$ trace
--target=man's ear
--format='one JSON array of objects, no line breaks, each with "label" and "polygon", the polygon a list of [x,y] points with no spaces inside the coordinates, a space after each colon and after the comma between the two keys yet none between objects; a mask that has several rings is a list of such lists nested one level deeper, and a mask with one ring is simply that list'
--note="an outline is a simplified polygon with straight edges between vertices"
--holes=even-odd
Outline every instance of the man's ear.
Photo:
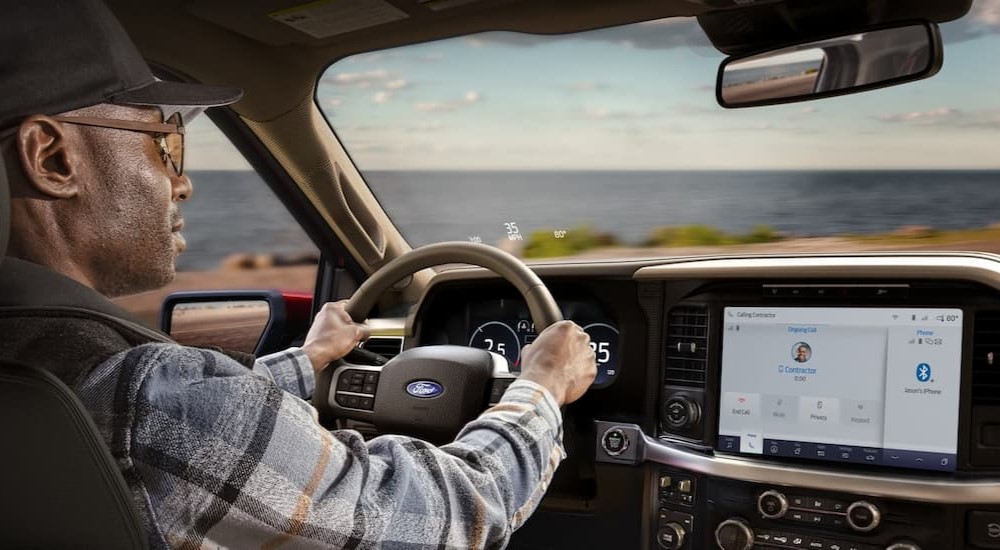
[{"label": "man's ear", "polygon": [[80,192],[79,185],[76,177],[79,157],[71,140],[59,123],[50,117],[42,115],[32,115],[22,122],[15,137],[17,150],[25,181],[31,189],[45,197],[57,199],[72,198]]}]

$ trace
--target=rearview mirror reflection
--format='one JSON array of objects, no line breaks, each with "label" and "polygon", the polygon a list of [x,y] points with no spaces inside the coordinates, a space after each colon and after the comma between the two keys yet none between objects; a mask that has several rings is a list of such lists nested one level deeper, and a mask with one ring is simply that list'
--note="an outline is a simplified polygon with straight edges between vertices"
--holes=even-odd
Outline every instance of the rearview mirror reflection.
[{"label": "rearview mirror reflection", "polygon": [[721,105],[728,108],[794,102],[857,92],[927,78],[939,71],[942,61],[941,44],[938,26],[928,23],[868,31],[799,44],[745,57],[727,59],[720,68],[717,86],[717,96]]}]

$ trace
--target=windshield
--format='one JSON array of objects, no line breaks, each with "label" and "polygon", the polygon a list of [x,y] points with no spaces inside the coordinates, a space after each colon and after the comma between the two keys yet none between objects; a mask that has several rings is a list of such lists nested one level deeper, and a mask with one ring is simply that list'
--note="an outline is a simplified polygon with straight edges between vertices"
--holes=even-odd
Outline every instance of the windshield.
[{"label": "windshield", "polygon": [[354,56],[331,65],[320,80],[316,99],[376,196],[413,247],[452,239],[497,245],[528,260],[583,255],[594,258],[787,251],[802,252],[881,250],[1000,250],[1000,103],[1000,72],[983,65],[1000,51],[1000,1],[980,1],[963,20],[942,25],[946,57],[942,71],[931,79],[872,92],[812,102],[738,110],[724,110],[715,103],[714,80],[723,55],[714,49],[693,19],[669,19],[556,37],[494,32]]}]

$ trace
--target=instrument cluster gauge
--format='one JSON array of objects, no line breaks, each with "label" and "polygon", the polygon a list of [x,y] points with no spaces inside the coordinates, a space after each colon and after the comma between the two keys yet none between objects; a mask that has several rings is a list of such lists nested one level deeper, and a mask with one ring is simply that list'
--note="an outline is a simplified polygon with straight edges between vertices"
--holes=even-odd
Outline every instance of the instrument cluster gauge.
[{"label": "instrument cluster gauge", "polygon": [[521,350],[520,339],[514,329],[506,323],[498,321],[489,321],[481,325],[473,332],[468,345],[472,347],[497,353],[506,357],[512,367],[512,371],[519,371]]},{"label": "instrument cluster gauge", "polygon": [[595,351],[597,366],[597,375],[594,382],[595,387],[609,382],[618,374],[619,362],[618,352],[619,332],[615,327],[605,323],[591,323],[582,328],[591,337],[591,348]]}]

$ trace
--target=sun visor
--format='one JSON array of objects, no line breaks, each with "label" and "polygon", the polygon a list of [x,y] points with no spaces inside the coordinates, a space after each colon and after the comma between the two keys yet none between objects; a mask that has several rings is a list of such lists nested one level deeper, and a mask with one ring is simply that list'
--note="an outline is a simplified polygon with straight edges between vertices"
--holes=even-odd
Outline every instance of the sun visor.
[{"label": "sun visor", "polygon": [[972,0],[792,0],[726,10],[717,10],[698,16],[699,23],[716,48],[728,55],[737,55],[828,35],[853,32],[868,26],[918,20],[942,23],[963,17],[971,8]]}]

